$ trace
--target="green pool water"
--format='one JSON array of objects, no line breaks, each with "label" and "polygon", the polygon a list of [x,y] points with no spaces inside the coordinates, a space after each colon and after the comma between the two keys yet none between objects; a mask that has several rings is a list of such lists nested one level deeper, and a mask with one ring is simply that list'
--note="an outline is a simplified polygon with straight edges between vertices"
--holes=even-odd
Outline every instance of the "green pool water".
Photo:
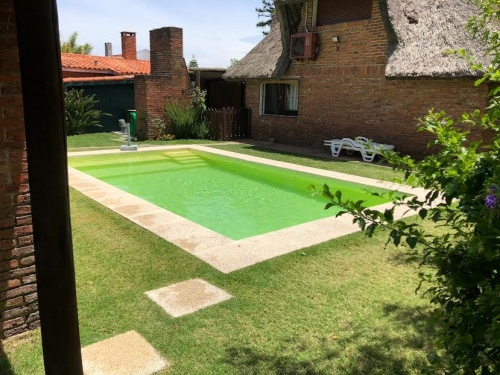
[{"label": "green pool water", "polygon": [[324,198],[313,196],[308,186],[312,184],[319,188],[326,182],[332,190],[341,189],[344,197],[357,200],[362,198],[370,206],[386,203],[384,198],[371,196],[367,191],[382,190],[357,184],[236,159],[200,151],[183,149],[182,150],[121,153],[69,158],[70,166],[125,191],[148,201],[232,239],[237,240],[335,215],[338,210],[334,207],[324,210],[326,202]]}]

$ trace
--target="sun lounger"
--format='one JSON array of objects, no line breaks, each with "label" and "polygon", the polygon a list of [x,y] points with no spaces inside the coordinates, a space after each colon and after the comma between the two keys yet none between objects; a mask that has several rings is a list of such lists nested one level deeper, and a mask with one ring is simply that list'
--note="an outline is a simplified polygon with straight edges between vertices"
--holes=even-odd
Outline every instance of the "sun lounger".
[{"label": "sun lounger", "polygon": [[342,149],[343,150],[347,150],[353,152],[360,152],[364,161],[367,162],[372,162],[377,154],[380,154],[381,151],[386,151],[395,149],[394,145],[383,144],[379,143],[373,142],[365,137],[356,137],[355,139],[347,138],[327,140],[324,141],[324,145],[329,146],[331,150],[333,157],[338,157]]}]

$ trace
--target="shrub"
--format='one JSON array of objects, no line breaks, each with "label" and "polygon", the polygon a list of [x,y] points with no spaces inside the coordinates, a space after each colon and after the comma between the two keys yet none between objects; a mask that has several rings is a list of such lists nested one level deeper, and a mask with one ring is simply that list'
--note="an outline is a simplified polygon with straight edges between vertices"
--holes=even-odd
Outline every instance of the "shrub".
[{"label": "shrub", "polygon": [[84,96],[84,90],[72,90],[65,92],[64,100],[65,108],[65,114],[67,130],[67,135],[72,135],[85,133],[88,127],[102,127],[99,120],[101,116],[110,115],[94,108],[95,104],[100,102],[94,98],[95,95]]},{"label": "shrub", "polygon": [[162,118],[158,117],[153,117],[149,120],[153,130],[153,137],[151,137],[155,140],[164,141],[172,140],[175,139],[175,135],[168,133],[166,133],[166,125]]},{"label": "shrub", "polygon": [[208,139],[212,137],[212,127],[209,121],[206,116],[207,109],[206,104],[206,90],[202,90],[196,86],[193,90],[191,100],[191,106],[195,113],[196,120],[194,126],[194,134],[197,139]]},{"label": "shrub", "polygon": [[170,118],[172,131],[175,134],[177,138],[184,139],[188,139],[193,137],[193,125],[195,122],[195,111],[190,107],[184,104],[179,101],[171,101],[165,105],[165,111],[166,115]]},{"label": "shrub", "polygon": [[212,134],[211,127],[211,123],[206,119],[204,119],[194,124],[193,130],[196,139],[210,139]]},{"label": "shrub", "polygon": [[202,90],[198,87],[196,87],[192,90],[191,101],[191,106],[195,112],[196,121],[200,122],[204,120],[206,113],[207,108],[206,105],[206,96],[207,92],[206,90]]},{"label": "shrub", "polygon": [[176,136],[177,138],[186,139],[206,139],[211,137],[211,126],[206,117],[206,107],[205,100],[207,92],[196,87],[193,90],[191,98],[191,106],[184,104],[178,100],[174,100],[166,103],[164,107],[165,113],[171,122],[172,131]]},{"label": "shrub", "polygon": [[155,140],[161,140],[161,138],[165,135],[166,131],[166,125],[162,118],[158,117],[153,117],[149,119],[149,124],[150,122],[153,132],[153,137],[151,137]]},{"label": "shrub", "polygon": [[[428,194],[422,201],[415,196],[406,202],[398,198],[391,209],[381,212],[364,207],[362,201],[343,201],[341,191],[333,192],[325,185],[322,194],[330,200],[328,207],[339,205],[344,209],[339,215],[349,212],[354,215],[354,220],[370,237],[379,226],[389,229],[389,242],[407,246],[409,257],[420,259],[420,265],[433,271],[421,273],[421,283],[432,283],[427,291],[433,303],[437,305],[436,315],[441,323],[436,349],[444,349],[449,358],[448,363],[436,352],[428,357],[435,366],[447,368],[450,373],[479,374],[500,373],[500,279],[498,275],[500,268],[500,142],[499,127],[477,112],[472,115],[463,114],[461,125],[476,126],[496,132],[491,144],[485,145],[467,140],[468,131],[459,131],[452,120],[442,112],[436,113],[432,112],[421,120],[420,130],[431,132],[436,138],[433,144],[441,145],[441,151],[418,162],[407,156],[403,157],[395,154],[385,154],[394,168],[406,171],[405,181],[428,189]],[[436,234],[426,229],[421,221],[411,222],[394,219],[395,207],[406,205],[417,214],[421,220],[430,221],[434,226],[446,229],[443,234]]]}]

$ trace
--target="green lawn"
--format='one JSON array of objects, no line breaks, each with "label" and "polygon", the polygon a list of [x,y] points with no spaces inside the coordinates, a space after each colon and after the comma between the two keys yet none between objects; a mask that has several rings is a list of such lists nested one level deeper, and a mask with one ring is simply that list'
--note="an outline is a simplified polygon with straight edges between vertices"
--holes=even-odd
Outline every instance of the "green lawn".
[{"label": "green lawn", "polygon": [[[127,144],[127,139],[122,135],[109,132],[111,133],[95,133],[67,136],[67,143],[68,151],[78,151],[91,150],[119,148],[122,145]],[[205,144],[216,143],[215,141],[205,140],[184,140],[158,141],[149,140],[147,141],[134,141],[131,143],[143,146],[162,145],[185,144]]]},{"label": "green lawn", "polygon": [[[167,374],[309,374],[419,374],[431,342],[433,330],[429,316],[430,306],[426,299],[414,292],[418,282],[416,264],[405,262],[399,250],[384,246],[386,238],[384,232],[369,240],[360,232],[273,259],[226,275],[219,272],[193,256],[130,222],[71,189],[71,206],[79,314],[82,347],[130,330],[137,330],[173,365]],[[234,297],[230,300],[183,317],[171,318],[145,296],[143,292],[193,278],[201,278],[228,292]],[[39,332],[33,332],[16,339],[5,341],[3,350],[7,353],[8,361],[0,359],[0,374],[30,375],[43,374]],[[266,153],[247,146],[240,146],[246,152],[303,164],[328,165],[330,169],[347,163],[334,163],[330,160],[316,160],[278,153]],[[379,168],[368,164],[364,173],[374,177],[381,174]],[[235,152],[239,147],[225,146]]]},{"label": "green lawn", "polygon": [[267,149],[261,146],[256,146],[245,144],[219,144],[210,146],[212,147],[245,154],[286,162],[317,168],[323,169],[365,177],[373,178],[379,180],[391,181],[403,178],[403,173],[393,171],[392,168],[374,163],[366,163],[355,160],[334,159],[331,157],[312,157],[281,151]]},{"label": "green lawn", "polygon": [[[383,180],[391,181],[397,178],[401,178],[403,174],[394,172],[391,168],[373,163],[368,164],[358,161],[348,161],[329,157],[325,158],[313,158],[306,156],[293,154],[281,151],[271,150],[262,147],[245,144],[225,144],[217,141],[203,140],[175,140],[171,141],[154,141],[132,142],[141,146],[164,145],[189,144],[205,144],[213,147],[235,152],[277,160],[318,168]],[[126,144],[126,139],[122,136],[112,133],[95,133],[89,134],[76,135],[67,137],[67,143],[68,151],[77,151],[119,148],[121,145]]]}]

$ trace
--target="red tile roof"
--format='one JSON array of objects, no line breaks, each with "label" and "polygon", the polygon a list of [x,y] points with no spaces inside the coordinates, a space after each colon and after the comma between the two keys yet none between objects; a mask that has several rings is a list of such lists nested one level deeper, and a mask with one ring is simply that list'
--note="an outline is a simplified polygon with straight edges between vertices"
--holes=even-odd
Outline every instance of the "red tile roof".
[{"label": "red tile roof", "polygon": [[118,81],[132,79],[134,78],[134,75],[121,75],[119,76],[109,76],[81,77],[68,77],[63,79],[64,84],[65,83],[72,82],[93,82],[114,81]]},{"label": "red tile roof", "polygon": [[143,60],[126,60],[121,57],[116,57],[96,56],[81,54],[61,53],[62,70],[75,71],[81,70],[86,71],[101,72],[104,74],[114,75],[141,74],[150,74],[150,62]]}]

